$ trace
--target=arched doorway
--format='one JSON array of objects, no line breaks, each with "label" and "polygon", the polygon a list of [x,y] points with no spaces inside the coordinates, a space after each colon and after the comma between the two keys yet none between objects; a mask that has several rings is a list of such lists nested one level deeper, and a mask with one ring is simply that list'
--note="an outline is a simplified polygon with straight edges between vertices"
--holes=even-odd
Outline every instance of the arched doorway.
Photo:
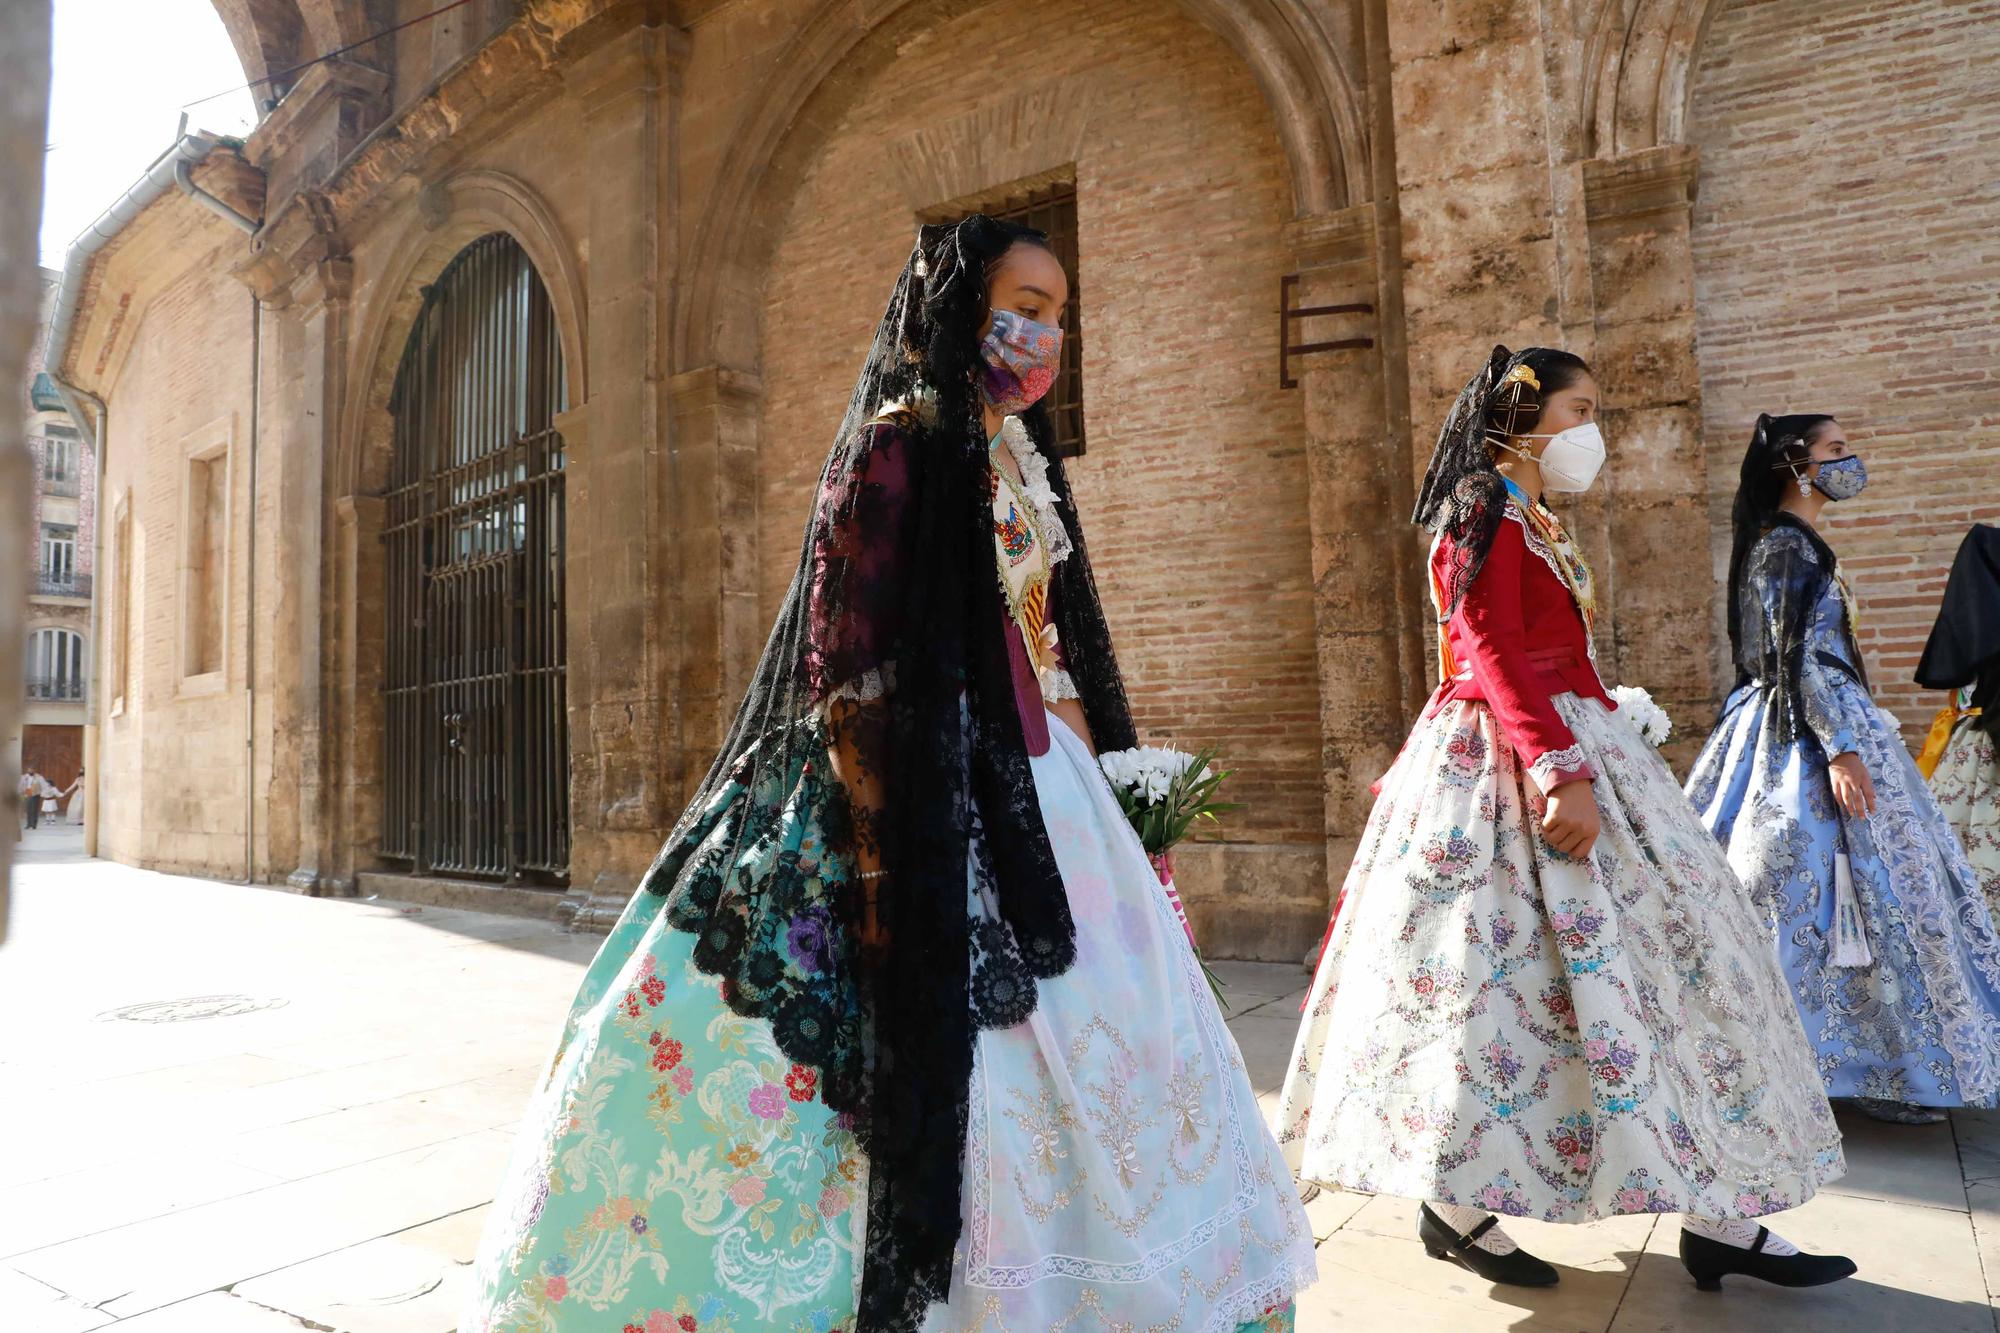
[{"label": "arched doorway", "polygon": [[[1297,266],[1286,228],[1300,200],[1281,127],[1253,69],[1178,6],[1161,0],[1106,0],[1081,18],[1057,0],[967,6],[906,47],[901,25],[868,37],[844,57],[841,74],[774,150],[739,260],[758,265],[749,318],[724,323],[757,332],[756,477],[758,620],[767,625],[781,600],[833,424],[852,382],[828,367],[853,365],[865,348],[919,218],[945,220],[972,208],[1025,219],[1049,232],[1080,296],[1082,366],[1056,392],[1084,454],[1069,465],[1122,666],[1130,680],[1176,683],[1133,695],[1141,732],[1190,749],[1224,746],[1240,769],[1232,794],[1247,807],[1186,880],[1198,911],[1228,918],[1208,938],[1232,956],[1299,957],[1325,927],[1326,830],[1304,394],[1282,392],[1271,317],[1284,277]],[[1036,74],[969,93],[962,72],[976,66]],[[1033,39],[1054,26],[1066,37],[1053,55]]]},{"label": "arched doorway", "polygon": [[522,247],[505,233],[492,233],[465,247],[427,290],[390,393],[395,442],[385,508],[384,800],[381,854],[418,872],[559,884],[567,879],[569,852],[569,758],[566,732],[563,443],[552,422],[569,404],[562,349],[547,291]]}]

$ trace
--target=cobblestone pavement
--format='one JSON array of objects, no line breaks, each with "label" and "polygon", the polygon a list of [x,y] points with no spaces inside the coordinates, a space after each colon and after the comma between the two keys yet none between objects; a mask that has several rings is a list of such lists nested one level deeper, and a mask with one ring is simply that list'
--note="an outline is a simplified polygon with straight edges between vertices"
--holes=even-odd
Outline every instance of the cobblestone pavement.
[{"label": "cobblestone pavement", "polygon": [[[166,876],[83,859],[74,829],[40,830],[23,843],[10,942],[0,950],[0,1144],[0,1329],[8,1333],[276,1333],[304,1328],[373,1333],[447,1333],[517,1115],[596,937],[569,936],[545,922],[396,902],[308,899],[264,888]],[[1422,1254],[1409,1201],[1326,1192],[1308,1204],[1320,1242],[1321,1283],[1301,1299],[1300,1329],[1488,1330],[1797,1333],[1996,1333],[1993,1292],[2000,1281],[2000,1116],[1967,1112],[1946,1125],[1910,1129],[1846,1120],[1851,1176],[1786,1220],[1785,1232],[1803,1245],[1853,1254],[1860,1276],[1821,1292],[1784,1292],[1733,1282],[1721,1296],[1696,1293],[1673,1257],[1673,1220],[1627,1219],[1571,1229],[1521,1223],[1514,1234],[1566,1271],[1557,1289],[1500,1293]],[[1297,967],[1225,963],[1236,1035],[1268,1107],[1287,1061],[1305,976]]]}]

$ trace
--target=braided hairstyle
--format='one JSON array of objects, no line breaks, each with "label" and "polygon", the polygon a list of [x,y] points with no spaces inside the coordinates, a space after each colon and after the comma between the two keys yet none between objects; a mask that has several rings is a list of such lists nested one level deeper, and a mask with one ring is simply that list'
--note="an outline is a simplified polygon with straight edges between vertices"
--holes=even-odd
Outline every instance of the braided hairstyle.
[{"label": "braided hairstyle", "polygon": [[1485,365],[1471,377],[1455,401],[1440,431],[1411,520],[1447,539],[1454,553],[1439,621],[1449,620],[1480,571],[1505,511],[1505,483],[1495,464],[1495,449],[1511,437],[1532,432],[1548,398],[1591,374],[1585,360],[1559,348],[1532,347],[1515,352],[1496,344]]}]

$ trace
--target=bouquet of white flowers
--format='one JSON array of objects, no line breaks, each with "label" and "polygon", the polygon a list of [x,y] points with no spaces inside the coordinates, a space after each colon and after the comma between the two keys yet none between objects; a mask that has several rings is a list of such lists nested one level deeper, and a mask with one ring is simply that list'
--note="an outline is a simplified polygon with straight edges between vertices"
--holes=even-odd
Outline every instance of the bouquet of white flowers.
[{"label": "bouquet of white flowers", "polygon": [[[1173,880],[1170,852],[1199,823],[1219,824],[1219,815],[1241,807],[1214,800],[1218,788],[1231,772],[1215,768],[1212,748],[1195,754],[1162,747],[1148,746],[1102,754],[1099,762],[1121,807],[1152,862],[1165,894],[1200,962],[1200,952]],[[1223,1002],[1221,983],[1204,961],[1201,965],[1219,1005]]]},{"label": "bouquet of white flowers", "polygon": [[1621,685],[1609,691],[1612,699],[1644,739],[1656,748],[1664,744],[1672,734],[1672,723],[1667,713],[1653,700],[1648,691],[1640,687]]}]

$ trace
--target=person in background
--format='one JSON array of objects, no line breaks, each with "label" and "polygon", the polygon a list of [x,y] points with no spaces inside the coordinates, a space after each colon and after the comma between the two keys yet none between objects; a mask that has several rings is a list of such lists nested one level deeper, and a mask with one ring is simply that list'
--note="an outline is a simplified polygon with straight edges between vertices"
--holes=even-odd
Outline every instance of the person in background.
[{"label": "person in background", "polygon": [[71,785],[61,793],[68,801],[66,812],[70,822],[79,827],[83,824],[85,803],[83,790],[85,778],[84,770],[80,768]]},{"label": "person in background", "polygon": [[1844,1171],[1838,1132],[1762,919],[1666,765],[1607,696],[1590,649],[1596,601],[1592,571],[1544,496],[1586,491],[1605,460],[1597,383],[1584,361],[1560,348],[1498,349],[1469,381],[1445,423],[1413,518],[1436,533],[1428,568],[1438,627],[1441,684],[1378,790],[1319,964],[1277,1112],[1281,1143],[1304,1180],[1415,1199],[1424,1250],[1497,1284],[1551,1286],[1559,1273],[1504,1232],[1495,1214],[1569,1224],[1634,1213],[1681,1213],[1680,1258],[1702,1290],[1735,1273],[1794,1288],[1834,1282],[1856,1271],[1846,1257],[1806,1254],[1763,1225]]},{"label": "person in background", "polygon": [[1897,720],[1875,707],[1855,631],[1857,607],[1820,525],[1826,504],[1851,502],[1868,480],[1839,420],[1823,413],[1759,417],[1741,467],[1727,586],[1729,639],[1739,679],[1693,768],[1687,791],[1754,898],[1775,915],[1777,950],[1828,1092],[1876,1119],[1915,1124],[1942,1122],[1949,1106],[1993,1106],[2000,1095],[2000,940],[1976,876],[1902,740]]},{"label": "person in background", "polygon": [[29,830],[35,830],[39,824],[41,809],[41,790],[43,783],[41,776],[35,769],[25,769],[16,788],[25,812],[25,827]]},{"label": "person in background", "polygon": [[1941,608],[1914,677],[1925,688],[1952,690],[1953,698],[1939,714],[1918,764],[1979,878],[1990,912],[2000,917],[2000,525],[1974,525],[1962,542],[1946,585]]}]

